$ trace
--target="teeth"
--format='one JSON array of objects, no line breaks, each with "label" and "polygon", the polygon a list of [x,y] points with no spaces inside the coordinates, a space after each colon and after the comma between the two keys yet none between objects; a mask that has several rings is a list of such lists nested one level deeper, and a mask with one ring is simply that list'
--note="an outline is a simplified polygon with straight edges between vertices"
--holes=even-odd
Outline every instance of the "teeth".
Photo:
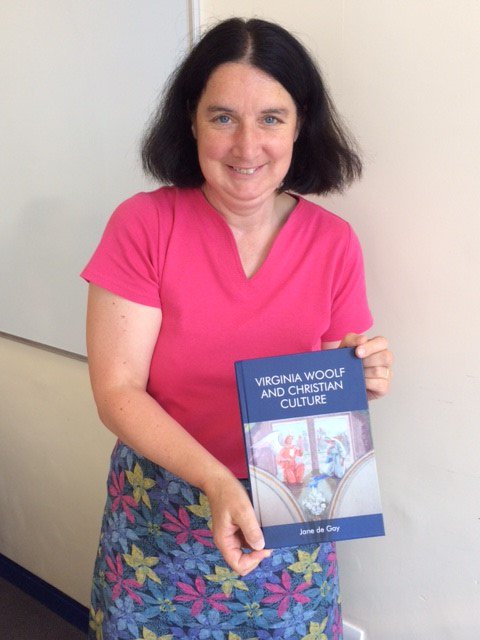
[{"label": "teeth", "polygon": [[254,168],[240,168],[232,167],[234,171],[242,174],[249,175],[253,174],[254,173],[256,169]]}]

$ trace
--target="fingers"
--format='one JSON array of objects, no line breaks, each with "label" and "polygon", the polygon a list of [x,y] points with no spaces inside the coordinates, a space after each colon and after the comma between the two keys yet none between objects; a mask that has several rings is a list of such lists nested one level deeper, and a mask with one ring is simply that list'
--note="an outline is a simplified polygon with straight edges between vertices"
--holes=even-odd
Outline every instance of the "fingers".
[{"label": "fingers", "polygon": [[363,360],[370,359],[368,363],[369,366],[376,365],[382,365],[388,367],[390,366],[393,358],[391,353],[388,349],[388,341],[382,335],[366,340],[357,347],[355,352],[357,356]]},{"label": "fingers", "polygon": [[392,370],[393,356],[391,352],[388,348],[388,342],[384,337],[380,336],[369,339],[363,334],[356,334],[352,333],[346,335],[339,347],[355,347],[355,353],[362,361],[364,369],[365,379],[368,399],[375,399],[384,396],[389,390],[392,377]]},{"label": "fingers", "polygon": [[258,567],[258,566],[263,560],[271,555],[271,551],[269,550],[246,552],[239,549],[221,549],[219,548],[225,561],[231,568],[235,572],[242,576],[246,575]]},{"label": "fingers", "polygon": [[355,355],[364,361],[364,366],[381,366],[390,369],[393,359],[393,355],[388,349],[388,342],[386,338],[379,336],[369,339],[366,335],[350,333],[346,335],[340,344],[340,348],[345,347],[355,348]]},{"label": "fingers", "polygon": [[366,379],[377,379],[381,380],[390,381],[393,376],[393,372],[390,367],[382,366],[374,366],[368,367],[364,367],[364,374]]},{"label": "fingers", "polygon": [[239,481],[232,477],[227,479],[223,484],[210,491],[207,495],[211,507],[214,542],[227,563],[234,571],[243,576],[255,569],[262,560],[270,555],[270,551],[264,549],[265,542],[252,505],[244,488]]},{"label": "fingers", "polygon": [[263,534],[254,514],[253,520],[251,517],[247,517],[238,523],[242,531],[246,544],[251,548],[258,551],[263,550],[265,546],[265,542]]},{"label": "fingers", "polygon": [[387,394],[390,388],[391,380],[392,377],[391,370],[384,368],[377,368],[375,373],[368,368],[364,370],[365,372],[365,381],[368,399],[371,400],[380,398]]},{"label": "fingers", "polygon": [[364,372],[368,399],[377,399],[387,394],[390,388],[392,377],[392,370],[393,356],[388,347],[388,343],[386,339],[382,337],[376,337],[364,344],[361,348],[366,350],[362,358],[364,368]]},{"label": "fingers", "polygon": [[[227,564],[235,571],[243,576],[255,569],[261,561],[270,555],[271,551],[264,549],[265,544],[263,535],[256,521],[255,515],[253,512],[254,523],[250,521],[250,517],[245,518],[242,523],[242,518],[238,518],[238,524],[233,526],[229,525],[223,526],[219,523],[214,532],[214,540],[218,548],[222,554]],[[253,551],[247,551],[246,548],[251,548]]]}]

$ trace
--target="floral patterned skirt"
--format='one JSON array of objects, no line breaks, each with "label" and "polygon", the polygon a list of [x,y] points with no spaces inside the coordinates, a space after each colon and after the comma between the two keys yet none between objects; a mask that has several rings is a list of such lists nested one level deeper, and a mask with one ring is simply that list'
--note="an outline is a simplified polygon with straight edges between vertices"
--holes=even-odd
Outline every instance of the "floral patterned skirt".
[{"label": "floral patterned skirt", "polygon": [[179,639],[212,640],[342,640],[342,631],[335,546],[331,543],[277,549],[252,572],[243,578],[230,569],[213,543],[208,500],[199,490],[141,456],[119,442],[113,451],[108,482],[108,493],[94,575],[88,637],[97,640],[174,640]]}]

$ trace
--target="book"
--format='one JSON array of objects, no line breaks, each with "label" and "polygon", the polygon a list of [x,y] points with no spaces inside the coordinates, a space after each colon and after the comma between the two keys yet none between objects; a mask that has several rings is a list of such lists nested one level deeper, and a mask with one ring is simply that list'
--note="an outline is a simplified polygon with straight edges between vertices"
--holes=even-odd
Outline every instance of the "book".
[{"label": "book", "polygon": [[363,368],[363,364],[350,347],[322,351],[244,360],[235,363],[235,369],[253,505],[268,548],[385,535]]}]

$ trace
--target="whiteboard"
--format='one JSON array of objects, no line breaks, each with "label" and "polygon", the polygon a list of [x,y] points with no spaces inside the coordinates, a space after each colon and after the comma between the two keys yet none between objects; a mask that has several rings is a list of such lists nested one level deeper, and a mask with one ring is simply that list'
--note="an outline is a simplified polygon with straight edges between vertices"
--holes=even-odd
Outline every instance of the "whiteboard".
[{"label": "whiteboard", "polygon": [[190,24],[198,7],[192,2],[172,0],[3,0],[0,4],[0,181],[0,331],[77,354],[85,354],[85,312],[87,284],[78,276],[98,242],[109,215],[122,200],[139,191],[155,187],[142,176],[138,146],[146,124],[156,105],[164,82],[190,45]]}]

